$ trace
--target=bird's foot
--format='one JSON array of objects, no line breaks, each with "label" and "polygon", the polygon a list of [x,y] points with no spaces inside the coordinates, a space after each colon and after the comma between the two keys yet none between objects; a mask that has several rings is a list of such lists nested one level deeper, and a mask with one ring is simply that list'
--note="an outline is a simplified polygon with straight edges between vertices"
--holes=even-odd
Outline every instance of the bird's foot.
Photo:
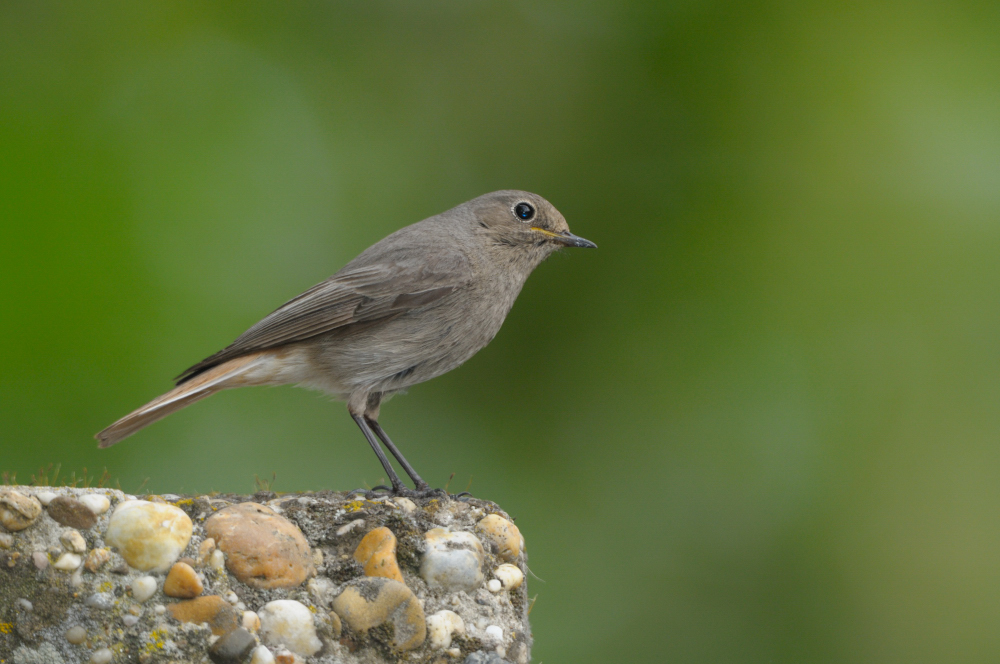
[{"label": "bird's foot", "polygon": [[427,485],[412,489],[404,486],[396,487],[392,487],[380,485],[364,491],[366,499],[372,499],[380,497],[401,497],[423,499],[431,498],[467,501],[472,495],[467,492],[463,492],[456,494],[450,494],[444,489],[439,488],[435,489]]}]

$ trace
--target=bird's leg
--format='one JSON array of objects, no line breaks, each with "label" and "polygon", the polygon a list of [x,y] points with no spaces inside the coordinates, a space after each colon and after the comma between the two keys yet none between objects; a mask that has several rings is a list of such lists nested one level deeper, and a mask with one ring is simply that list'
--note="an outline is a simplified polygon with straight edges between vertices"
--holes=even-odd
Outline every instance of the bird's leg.
[{"label": "bird's leg", "polygon": [[[389,477],[392,487],[393,494],[403,494],[407,489],[395,472],[386,456],[380,447],[376,438],[364,416],[351,412],[350,414],[359,427],[374,451]],[[410,472],[408,465],[404,463],[404,467]],[[395,454],[394,448],[390,446],[389,449]]]},{"label": "bird's leg", "polygon": [[375,418],[366,415],[365,419],[367,423],[389,451],[393,455],[413,481],[418,492],[427,492],[431,490],[429,485],[421,478],[389,438],[384,430]]}]

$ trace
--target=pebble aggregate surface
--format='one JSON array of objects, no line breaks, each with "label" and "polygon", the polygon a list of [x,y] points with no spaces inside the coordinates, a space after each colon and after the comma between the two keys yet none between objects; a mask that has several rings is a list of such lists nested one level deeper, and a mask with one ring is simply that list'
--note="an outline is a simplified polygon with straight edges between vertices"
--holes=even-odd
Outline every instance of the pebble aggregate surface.
[{"label": "pebble aggregate surface", "polygon": [[418,664],[528,664],[531,650],[524,538],[509,516],[493,503],[473,498],[400,498],[336,492],[198,496],[156,495],[132,496],[116,490],[52,487],[0,486],[0,662],[7,664],[372,664],[403,661]]}]

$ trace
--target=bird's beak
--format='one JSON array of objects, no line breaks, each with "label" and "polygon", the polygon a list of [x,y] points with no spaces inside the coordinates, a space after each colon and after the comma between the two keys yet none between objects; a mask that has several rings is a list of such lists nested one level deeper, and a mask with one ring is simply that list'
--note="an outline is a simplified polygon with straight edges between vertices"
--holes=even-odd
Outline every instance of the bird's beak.
[{"label": "bird's beak", "polygon": [[586,248],[598,248],[595,243],[573,234],[568,231],[556,232],[551,231],[537,227],[532,227],[532,230],[539,232],[547,236],[553,241],[564,246]]}]

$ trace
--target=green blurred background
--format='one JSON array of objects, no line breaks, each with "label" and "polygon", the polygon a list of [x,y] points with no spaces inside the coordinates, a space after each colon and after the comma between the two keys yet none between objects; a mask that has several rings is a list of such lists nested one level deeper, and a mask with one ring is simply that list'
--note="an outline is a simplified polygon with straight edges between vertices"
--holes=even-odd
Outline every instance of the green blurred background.
[{"label": "green blurred background", "polygon": [[545,195],[599,251],[564,251],[536,270],[497,339],[464,367],[392,400],[381,420],[426,479],[497,501],[518,518],[533,568],[535,662],[990,662],[1000,660],[1000,298],[1000,7],[996,4],[796,2],[674,2],[4,3],[0,7],[0,466],[25,482],[40,465],[108,472],[128,490],[252,492],[254,475],[277,476],[275,490],[347,489],[380,481],[380,467],[341,403],[293,388],[238,390],[201,402],[107,451],[97,450],[93,433],[171,386],[173,377],[391,231],[493,189],[524,188]]}]

